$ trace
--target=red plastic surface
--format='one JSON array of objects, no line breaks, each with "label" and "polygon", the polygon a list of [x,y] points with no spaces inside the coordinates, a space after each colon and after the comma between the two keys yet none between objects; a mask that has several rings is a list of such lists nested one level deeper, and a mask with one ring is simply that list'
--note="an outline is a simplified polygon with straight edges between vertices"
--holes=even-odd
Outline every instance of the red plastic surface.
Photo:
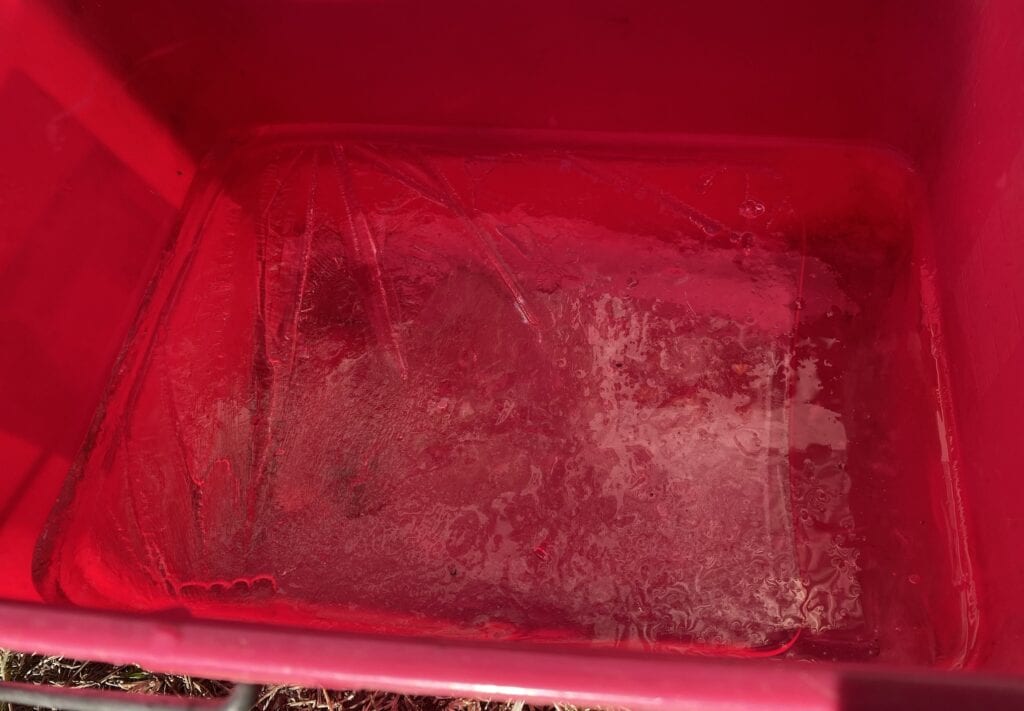
[{"label": "red plastic surface", "polygon": [[[83,648],[53,610],[58,603],[278,623],[297,645],[297,627],[326,627],[333,641],[359,631],[380,636],[359,663],[340,655],[331,680],[353,682],[375,667],[389,687],[488,691],[552,698],[657,701],[639,692],[646,675],[600,680],[583,672],[604,646],[659,671],[661,650],[1024,671],[1018,614],[1024,583],[1017,557],[1021,497],[1015,427],[1022,410],[1021,144],[1024,121],[1024,12],[1016,2],[704,4],[527,3],[515,8],[368,2],[38,3],[6,1],[0,14],[0,338],[0,547],[4,552],[3,598],[41,602],[31,626],[48,650]],[[214,671],[230,632],[164,645],[117,617],[125,635],[94,640],[105,657],[133,654],[186,671]],[[456,684],[453,660],[429,668],[390,663],[410,650],[395,634],[485,640]],[[753,702],[770,672],[754,661],[728,682]],[[321,678],[290,663],[287,644],[260,674],[304,682]],[[26,646],[28,617],[11,612],[0,641]],[[509,645],[550,670],[534,674],[502,661]],[[254,127],[306,125],[304,130],[237,142]],[[689,698],[736,700],[702,685]],[[854,692],[840,684],[818,706]]]}]

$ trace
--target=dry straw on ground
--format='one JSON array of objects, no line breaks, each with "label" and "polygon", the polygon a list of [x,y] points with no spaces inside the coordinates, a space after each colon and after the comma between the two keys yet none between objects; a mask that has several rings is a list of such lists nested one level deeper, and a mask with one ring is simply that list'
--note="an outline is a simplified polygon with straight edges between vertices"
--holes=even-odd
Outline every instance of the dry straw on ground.
[{"label": "dry straw on ground", "polygon": [[[0,677],[4,680],[84,688],[120,690],[130,693],[167,694],[212,697],[228,694],[231,684],[185,676],[150,673],[136,666],[115,666],[103,663],[78,661],[56,657],[0,651]],[[529,711],[545,707],[532,707],[521,702],[493,702],[478,700],[409,696],[373,691],[335,691],[279,685],[262,687],[253,711]],[[0,711],[17,711],[28,708],[14,705],[0,704]],[[574,706],[554,706],[555,711],[581,711]]]}]

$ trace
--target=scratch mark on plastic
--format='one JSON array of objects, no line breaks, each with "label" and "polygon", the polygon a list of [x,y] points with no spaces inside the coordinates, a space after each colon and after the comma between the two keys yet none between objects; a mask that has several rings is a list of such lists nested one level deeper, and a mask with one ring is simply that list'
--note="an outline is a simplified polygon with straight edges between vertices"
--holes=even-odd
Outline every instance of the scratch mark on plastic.
[{"label": "scratch mark on plastic", "polygon": [[356,257],[368,271],[376,297],[371,302],[369,311],[373,315],[374,327],[379,340],[383,340],[391,353],[402,379],[408,379],[408,368],[391,311],[390,301],[384,278],[377,241],[356,195],[344,146],[336,145],[331,153],[337,174],[340,193],[346,210],[352,247]]},{"label": "scratch mark on plastic", "polygon": [[[427,199],[449,210],[462,222],[483,248],[484,257],[512,298],[513,305],[522,320],[540,337],[539,321],[531,309],[518,282],[488,233],[471,214],[445,176],[421,156],[417,156],[418,166],[402,160],[384,160],[372,150],[364,147],[360,153],[366,156],[373,166],[414,190]],[[421,173],[435,188],[418,178],[413,173]],[[405,165],[405,171],[396,166],[397,162]]]},{"label": "scratch mark on plastic", "polygon": [[[267,242],[270,215],[284,186],[292,176],[299,162],[306,153],[303,149],[295,155],[285,170],[276,178],[277,183],[267,200],[256,227],[257,231],[258,291],[258,311],[255,326],[256,332],[254,378],[257,382],[257,414],[254,420],[253,455],[254,491],[262,481],[272,434],[273,415],[276,408],[275,367],[271,359],[267,336],[267,264]],[[260,395],[265,395],[268,401],[264,407]]]},{"label": "scratch mark on plastic", "polygon": [[734,232],[723,223],[709,216],[662,188],[624,176],[610,169],[599,169],[587,164],[580,159],[570,156],[568,161],[586,175],[599,182],[607,184],[620,191],[628,187],[656,195],[662,205],[667,206],[683,217],[707,236],[729,235]]},{"label": "scratch mark on plastic", "polygon": [[314,226],[316,211],[316,194],[318,186],[318,174],[316,157],[314,156],[311,172],[309,191],[306,210],[306,218],[303,233],[303,251],[300,280],[295,308],[292,319],[291,332],[291,344],[288,367],[288,390],[290,391],[294,381],[299,338],[299,326],[303,304],[305,300],[308,285],[309,265],[312,253]]},{"label": "scratch mark on plastic", "polygon": [[176,445],[189,486],[192,501],[196,514],[193,520],[200,543],[205,547],[205,539],[203,523],[204,516],[203,481],[197,476],[193,466],[192,455],[181,429],[181,420],[178,410],[176,398],[169,383],[166,378],[162,378],[166,401],[170,412]]}]

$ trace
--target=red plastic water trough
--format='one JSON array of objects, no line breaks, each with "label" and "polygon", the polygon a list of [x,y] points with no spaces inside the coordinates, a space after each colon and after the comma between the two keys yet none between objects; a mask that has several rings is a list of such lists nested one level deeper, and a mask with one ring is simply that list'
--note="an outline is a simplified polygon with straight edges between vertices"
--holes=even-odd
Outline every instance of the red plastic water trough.
[{"label": "red plastic water trough", "polygon": [[881,702],[1014,704],[1021,696],[1024,571],[1017,562],[1022,496],[1016,426],[1024,414],[1024,251],[1015,237],[1024,225],[1024,9],[1017,2],[527,3],[498,7],[400,2],[5,2],[0,10],[0,552],[0,645],[148,665],[158,669],[241,679],[655,707],[728,705],[850,708]]}]

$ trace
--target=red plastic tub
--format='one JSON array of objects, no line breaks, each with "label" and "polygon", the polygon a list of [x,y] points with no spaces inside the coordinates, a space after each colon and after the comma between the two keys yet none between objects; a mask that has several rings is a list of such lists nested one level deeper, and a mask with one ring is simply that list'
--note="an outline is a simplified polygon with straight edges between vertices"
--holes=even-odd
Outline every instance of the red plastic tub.
[{"label": "red plastic tub", "polygon": [[0,24],[0,395],[0,645],[235,679],[636,706],[850,708],[882,703],[1022,703],[1024,571],[1017,560],[1021,499],[1016,424],[1024,416],[1021,215],[1024,210],[1024,7],[1006,2],[524,3],[498,7],[400,2],[4,2]]}]

